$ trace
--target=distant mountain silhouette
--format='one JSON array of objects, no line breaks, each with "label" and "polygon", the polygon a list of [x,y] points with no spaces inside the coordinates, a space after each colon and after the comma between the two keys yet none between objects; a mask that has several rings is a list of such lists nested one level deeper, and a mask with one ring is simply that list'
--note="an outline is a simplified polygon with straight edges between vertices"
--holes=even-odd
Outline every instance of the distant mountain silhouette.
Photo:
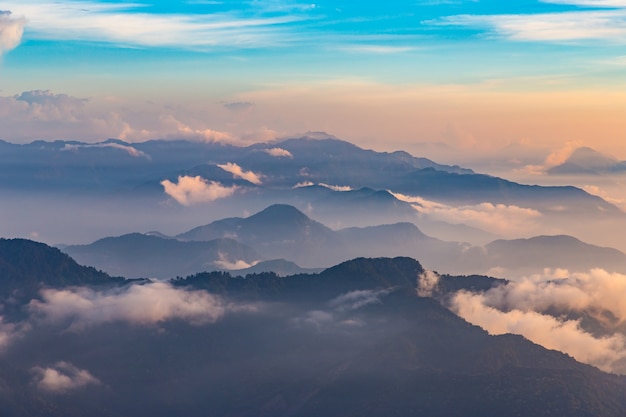
[{"label": "distant mountain silhouette", "polygon": [[204,242],[183,242],[176,239],[136,233],[115,237],[108,237],[87,245],[66,246],[62,249],[79,262],[102,269],[112,274],[133,277],[166,279],[178,276],[183,276],[207,270],[241,268],[241,263],[249,265],[260,260],[259,255],[251,248],[232,239],[222,238],[214,239]]},{"label": "distant mountain silhouette", "polygon": [[571,270],[584,271],[599,267],[613,271],[626,272],[626,254],[612,248],[601,247],[585,243],[573,237],[564,235],[556,236],[539,236],[526,239],[504,240],[497,240],[486,245],[487,264],[493,267],[500,267],[522,271],[531,267],[536,271],[545,268],[563,268]]},{"label": "distant mountain silhouette", "polygon": [[[130,144],[116,139],[94,144],[65,141],[47,142],[39,141],[23,145],[4,144],[0,149],[0,182],[5,190],[71,191],[80,195],[97,195],[103,193],[124,193],[135,198],[164,198],[164,191],[160,183],[164,180],[176,181],[179,176],[200,176],[208,181],[216,181],[228,186],[234,185],[257,190],[259,197],[276,195],[277,191],[286,196],[299,191],[290,189],[296,184],[306,182],[345,186],[358,190],[366,187],[375,190],[390,190],[452,203],[477,203],[488,202],[520,205],[549,212],[556,202],[572,213],[618,213],[618,208],[575,187],[547,187],[523,185],[499,178],[477,174],[469,169],[441,164],[400,151],[389,153],[363,149],[350,143],[332,137],[313,135],[242,147],[224,144],[181,141],[151,141]],[[217,167],[225,163],[233,163],[263,176],[262,184],[254,185]],[[286,156],[270,156],[271,149],[280,149]]]},{"label": "distant mountain silhouette", "polygon": [[553,175],[596,175],[621,172],[626,171],[626,161],[619,161],[616,159],[605,155],[589,147],[582,147],[575,150],[569,158],[560,165],[550,168],[547,172]]},{"label": "distant mountain silhouette", "polygon": [[427,260],[429,266],[439,266],[458,256],[464,248],[462,244],[445,242],[426,236],[412,223],[402,223],[361,228],[350,228],[334,231],[310,218],[292,206],[280,204],[271,206],[260,212],[247,218],[230,218],[214,222],[208,225],[195,228],[176,237],[185,240],[208,240],[223,237],[229,237],[254,248],[266,259],[284,258],[306,267],[326,267],[355,257],[390,256],[420,256]]},{"label": "distant mountain silhouette", "polygon": [[321,272],[324,268],[301,268],[296,263],[282,259],[278,259],[276,260],[262,261],[248,268],[234,270],[228,271],[234,275],[242,275],[257,274],[267,272],[272,272],[281,277],[286,276],[300,274],[304,274],[317,273]]}]

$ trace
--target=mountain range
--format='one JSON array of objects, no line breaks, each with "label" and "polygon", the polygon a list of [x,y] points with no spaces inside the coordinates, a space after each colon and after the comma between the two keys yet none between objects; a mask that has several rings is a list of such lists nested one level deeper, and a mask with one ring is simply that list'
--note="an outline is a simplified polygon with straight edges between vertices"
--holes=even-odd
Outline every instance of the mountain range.
[{"label": "mountain range", "polygon": [[495,240],[483,246],[473,246],[466,243],[444,241],[428,236],[412,223],[407,222],[374,226],[333,230],[307,216],[291,205],[276,204],[246,218],[235,217],[218,220],[203,226],[199,226],[173,237],[133,234],[102,239],[89,245],[67,246],[63,250],[84,264],[91,265],[115,275],[164,279],[204,271],[245,269],[257,265],[250,272],[271,271],[280,272],[281,264],[264,262],[281,259],[297,264],[293,272],[304,272],[303,268],[324,268],[355,257],[406,256],[420,258],[428,268],[444,273],[469,274],[493,273],[510,277],[541,273],[547,268],[575,271],[587,271],[593,268],[603,268],[609,271],[626,272],[626,255],[615,249],[590,245],[570,236],[539,236],[527,239]]},{"label": "mountain range", "polygon": [[[220,272],[202,273],[164,283],[124,282],[121,286],[103,287],[95,284],[111,280],[101,273],[96,281],[91,268],[78,267],[57,249],[27,241],[7,240],[0,247],[4,267],[21,277],[38,276],[42,291],[35,300],[21,300],[22,316],[4,316],[0,329],[5,337],[0,362],[0,410],[10,416],[114,416],[147,413],[154,416],[294,416],[345,415],[349,416],[410,415],[449,416],[551,415],[617,417],[626,413],[626,379],[580,363],[565,354],[544,348],[512,334],[493,336],[453,314],[441,302],[455,291],[481,292],[507,285],[507,281],[475,276],[441,276],[437,299],[415,293],[425,271],[419,262],[409,258],[359,258],[342,263],[320,273],[280,277],[271,273],[234,277]],[[77,273],[60,282],[48,271],[66,271],[69,265]],[[1,299],[6,300],[19,282],[13,280],[11,287],[0,286]],[[19,260],[30,258],[48,260],[29,264]]]}]

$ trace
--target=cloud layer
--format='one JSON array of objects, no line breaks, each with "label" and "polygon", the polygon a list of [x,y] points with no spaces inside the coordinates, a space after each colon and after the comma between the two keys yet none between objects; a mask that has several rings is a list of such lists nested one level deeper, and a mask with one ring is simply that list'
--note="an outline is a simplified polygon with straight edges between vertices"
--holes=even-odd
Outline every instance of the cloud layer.
[{"label": "cloud layer", "polygon": [[179,176],[177,184],[165,179],[160,183],[164,187],[165,193],[182,205],[189,206],[198,203],[205,203],[232,196],[238,188],[237,186],[227,187],[217,182],[212,181],[208,181],[199,176],[192,177],[188,176]]},{"label": "cloud layer", "polygon": [[179,319],[198,325],[212,323],[220,319],[228,312],[245,310],[250,308],[227,303],[221,298],[202,291],[189,291],[175,288],[165,283],[158,282],[144,285],[134,285],[122,290],[99,292],[86,288],[55,290],[50,289],[41,291],[42,301],[32,300],[28,307],[29,311],[44,322],[56,324],[70,324],[69,329],[78,331],[88,327],[114,322],[126,322],[137,325],[153,325],[170,320]]},{"label": "cloud layer", "polygon": [[441,203],[430,201],[420,197],[409,196],[397,193],[391,193],[398,199],[412,204],[418,212],[433,220],[442,221],[454,224],[464,224],[504,236],[519,236],[519,234],[527,234],[537,226],[537,222],[542,214],[536,210],[512,205],[494,204],[487,202],[475,205],[451,206]]},{"label": "cloud layer", "polygon": [[[569,354],[579,361],[596,366],[602,370],[626,374],[626,337],[624,333],[626,318],[626,300],[622,297],[626,290],[626,275],[610,273],[600,269],[595,269],[587,273],[569,274],[565,271],[559,271],[558,276],[568,275],[568,278],[554,279],[554,275],[535,276],[494,288],[484,293],[459,292],[450,299],[450,308],[461,317],[484,328],[492,334],[517,333],[547,348],[559,350]],[[583,317],[591,317],[601,330],[592,332],[583,326]]]}]

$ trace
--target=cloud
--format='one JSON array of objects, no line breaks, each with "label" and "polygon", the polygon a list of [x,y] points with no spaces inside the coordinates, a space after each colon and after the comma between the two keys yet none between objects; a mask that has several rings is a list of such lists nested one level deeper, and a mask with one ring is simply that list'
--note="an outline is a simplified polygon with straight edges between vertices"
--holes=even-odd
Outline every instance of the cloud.
[{"label": "cloud", "polygon": [[251,263],[248,263],[243,260],[228,260],[220,251],[219,256],[219,260],[213,262],[215,266],[220,269],[227,270],[236,270],[249,268],[257,264],[260,261],[255,261]]},{"label": "cloud", "polygon": [[4,137],[13,141],[30,141],[34,139],[55,140],[77,140],[83,142],[99,142],[107,138],[116,138],[131,142],[155,139],[190,140],[233,143],[239,141],[231,133],[211,128],[208,124],[204,111],[180,106],[173,107],[163,103],[143,102],[133,102],[113,97],[85,99],[65,94],[60,94],[47,90],[33,90],[10,96],[0,96],[0,123]]},{"label": "cloud", "polygon": [[339,312],[355,310],[371,304],[381,303],[380,298],[390,293],[393,289],[384,289],[380,290],[355,290],[339,296],[329,302],[329,306],[333,308],[334,310]]},{"label": "cloud", "polygon": [[285,157],[293,159],[293,155],[287,150],[281,148],[275,147],[277,148],[265,149],[264,152],[272,156],[277,157]]},{"label": "cloud", "polygon": [[626,11],[622,2],[598,1],[573,1],[566,4],[596,6],[600,7],[615,6],[613,10],[592,11],[588,10],[551,13],[526,14],[488,15],[457,15],[426,22],[431,24],[460,26],[485,29],[497,36],[517,41],[549,41],[554,42],[592,40],[600,40],[623,43],[626,38]]},{"label": "cloud", "polygon": [[212,181],[208,181],[199,176],[192,177],[188,176],[179,176],[177,184],[165,179],[160,183],[164,187],[165,193],[182,205],[187,206],[198,203],[205,203],[232,196],[238,188],[238,186],[226,187],[219,183]]},{"label": "cloud", "polygon": [[229,312],[244,311],[253,311],[255,307],[228,303],[220,297],[198,290],[194,291],[176,288],[162,281],[143,285],[134,285],[121,289],[100,292],[87,288],[77,288],[60,290],[48,289],[41,292],[42,301],[36,300],[31,301],[28,306],[28,311],[45,323],[62,324],[70,323],[69,329],[75,331],[94,326],[115,322],[126,322],[131,324],[148,326],[176,319],[184,320],[194,325],[201,325],[215,322]]},{"label": "cloud", "polygon": [[359,326],[364,326],[366,323],[359,319],[349,316],[349,313],[372,304],[377,304],[381,302],[381,298],[392,292],[394,288],[371,290],[357,290],[345,293],[333,299],[328,302],[329,310],[313,310],[308,312],[303,316],[292,319],[292,323],[298,326],[312,326],[319,330],[337,327],[341,328]]},{"label": "cloud", "polygon": [[316,185],[312,182],[310,181],[303,181],[305,182],[300,182],[295,185],[292,187],[293,189],[300,188],[308,187]]},{"label": "cloud", "polygon": [[3,54],[15,48],[20,44],[23,34],[25,23],[26,23],[24,18],[13,18],[11,12],[0,10],[0,59]]},{"label": "cloud", "polygon": [[257,174],[251,171],[244,171],[240,166],[235,163],[229,163],[223,164],[218,164],[217,166],[227,172],[232,173],[235,177],[239,177],[256,185],[262,184],[262,179],[261,181],[262,175],[261,174]]},{"label": "cloud", "polygon": [[39,39],[63,41],[105,42],[125,46],[156,47],[172,47],[192,49],[203,49],[219,47],[242,48],[284,45],[296,34],[289,29],[293,23],[310,19],[306,12],[311,9],[289,10],[279,10],[273,13],[263,10],[253,13],[246,8],[210,14],[152,13],[143,5],[138,3],[106,3],[88,0],[67,2],[61,7],[54,1],[24,0],[3,2],[15,12],[28,18],[29,36]]},{"label": "cloud", "polygon": [[76,151],[80,149],[99,148],[109,148],[118,149],[126,152],[128,155],[139,158],[139,157],[151,160],[150,155],[131,146],[118,143],[108,142],[107,143],[87,144],[66,144],[62,150],[63,151]]},{"label": "cloud", "polygon": [[318,185],[338,192],[344,192],[351,191],[354,189],[353,188],[349,186],[345,186],[331,185],[323,183],[319,183]]},{"label": "cloud", "polygon": [[52,366],[47,368],[36,367],[32,370],[37,374],[35,381],[38,388],[44,391],[56,393],[62,393],[89,385],[99,385],[101,382],[88,371],[76,367],[70,363],[61,361]]},{"label": "cloud", "polygon": [[[166,114],[159,117],[159,121],[162,126],[160,130],[166,132],[164,135],[166,139],[180,139],[197,140],[211,142],[232,142],[236,140],[234,138],[230,133],[213,130],[214,129],[193,127],[181,121],[171,114]],[[158,132],[153,132],[149,135],[153,137],[158,137]]]},{"label": "cloud", "polygon": [[433,293],[438,286],[440,277],[436,272],[426,270],[418,276],[417,283],[417,287],[416,292],[419,297],[432,297]]},{"label": "cloud", "polygon": [[0,352],[10,345],[16,337],[18,337],[28,330],[28,326],[24,324],[17,324],[5,322],[3,317],[0,315]]},{"label": "cloud", "polygon": [[565,163],[574,152],[583,145],[581,141],[567,141],[564,145],[552,151],[545,159],[542,165],[527,165],[516,171],[519,172],[532,175],[544,175],[549,169]]},{"label": "cloud", "polygon": [[537,226],[536,221],[541,217],[541,213],[537,210],[510,205],[496,204],[486,202],[474,205],[467,205],[454,207],[441,203],[430,201],[420,197],[391,192],[398,199],[412,204],[416,211],[433,220],[457,224],[464,224],[504,236],[519,236],[519,234],[526,234]]},{"label": "cloud", "polygon": [[[626,275],[610,273],[600,269],[594,269],[587,273],[568,274],[564,271],[533,276],[493,288],[482,294],[463,292],[456,293],[450,300],[450,309],[465,319],[484,328],[492,334],[517,333],[547,348],[559,350],[569,354],[578,360],[598,367],[602,370],[626,374],[626,337],[623,332],[626,324],[626,301],[622,296],[626,291]],[[584,328],[582,320],[584,316],[592,317],[602,330],[599,336]]]}]

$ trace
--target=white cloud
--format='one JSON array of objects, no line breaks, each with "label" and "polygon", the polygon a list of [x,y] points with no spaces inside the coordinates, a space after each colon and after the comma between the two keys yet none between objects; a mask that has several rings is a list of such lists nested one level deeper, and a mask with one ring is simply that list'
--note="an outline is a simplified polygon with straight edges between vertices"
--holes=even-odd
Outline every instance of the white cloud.
[{"label": "white cloud", "polygon": [[65,151],[76,151],[83,148],[109,148],[118,149],[126,152],[131,156],[139,158],[140,157],[150,160],[151,156],[131,146],[118,143],[108,142],[110,143],[84,144],[66,144],[62,150]]},{"label": "white cloud", "polygon": [[295,185],[292,187],[293,189],[300,188],[308,187],[316,185],[312,182],[310,181],[303,181],[305,182],[300,182]]},{"label": "white cloud", "polygon": [[[493,288],[482,294],[459,292],[450,299],[450,308],[461,317],[484,328],[492,334],[517,333],[549,349],[556,349],[569,354],[578,360],[598,367],[606,371],[626,373],[626,336],[622,333],[626,319],[626,301],[622,296],[626,291],[626,275],[610,273],[600,269],[595,269],[587,273],[570,274],[562,270],[534,276]],[[591,316],[602,328],[605,336],[596,336],[585,330],[579,320],[563,318],[567,316],[572,317]]]},{"label": "white cloud", "polygon": [[262,175],[255,173],[251,171],[244,171],[240,166],[235,163],[229,163],[223,164],[218,164],[217,166],[222,169],[232,174],[236,177],[238,177],[257,185],[262,184]]},{"label": "white cloud", "polygon": [[0,10],[0,58],[5,53],[17,47],[21,41],[25,23],[25,19],[21,18],[14,18],[10,12]]},{"label": "white cloud", "polygon": [[177,319],[185,320],[195,325],[214,323],[229,312],[244,311],[252,311],[256,307],[228,303],[220,297],[198,290],[194,291],[176,288],[162,281],[143,285],[133,285],[123,289],[99,292],[88,288],[76,288],[60,290],[49,289],[41,291],[42,301],[34,300],[29,303],[28,310],[45,323],[62,324],[70,323],[69,330],[79,331],[85,328],[113,322],[126,322],[137,325],[153,325],[170,320]]},{"label": "white cloud", "polygon": [[411,196],[391,192],[398,199],[412,204],[416,211],[433,220],[457,224],[464,224],[504,236],[519,236],[519,234],[527,234],[537,226],[536,221],[541,217],[541,213],[536,210],[512,205],[496,204],[486,202],[474,205],[467,205],[454,207],[445,204],[427,200],[417,196]]},{"label": "white cloud", "polygon": [[570,355],[579,361],[593,365],[605,371],[626,373],[626,368],[620,363],[626,359],[626,338],[622,335],[617,333],[606,337],[596,337],[582,329],[579,321],[558,319],[549,315],[530,311],[524,311],[516,310],[504,311],[488,306],[484,303],[481,295],[466,293],[462,292],[457,294],[451,301],[451,309],[461,317],[470,322],[481,326],[491,334],[500,334],[513,333],[522,335],[530,340],[547,348],[561,351]]},{"label": "white cloud", "polygon": [[[165,132],[163,136],[167,139],[178,139],[197,140],[209,142],[235,142],[234,138],[230,133],[218,131],[209,128],[197,127],[193,127],[181,121],[171,114],[164,114],[159,117],[159,121],[162,127],[161,127],[160,131]],[[154,138],[158,136],[159,132],[149,132],[150,136]],[[144,133],[142,136],[146,136]],[[132,134],[133,132],[128,132]]]},{"label": "white cloud", "polygon": [[32,369],[37,375],[35,379],[37,387],[42,390],[55,393],[62,393],[89,385],[99,385],[100,381],[86,370],[80,369],[67,362],[58,362],[52,367],[45,368],[37,367]]},{"label": "white cloud", "polygon": [[250,47],[283,44],[289,40],[289,24],[306,19],[303,8],[297,12],[290,10],[270,16],[264,16],[257,14],[247,16],[239,12],[231,12],[207,14],[151,14],[143,5],[131,3],[105,3],[93,1],[80,1],[64,2],[61,7],[56,1],[21,0],[4,2],[4,6],[27,18],[30,37],[51,40],[72,40],[100,42],[108,42],[120,45],[149,47],[158,46],[191,48],[228,47]]},{"label": "white cloud", "polygon": [[417,287],[416,292],[419,297],[432,297],[434,290],[438,287],[440,277],[437,273],[432,271],[427,270],[418,276],[417,283]]},{"label": "white cloud", "polygon": [[275,147],[276,148],[266,149],[265,148],[264,152],[272,156],[277,157],[282,157],[293,158],[293,155],[287,150],[281,148]]},{"label": "white cloud", "polygon": [[[591,11],[575,11],[555,13],[492,15],[459,15],[446,17],[429,23],[443,25],[449,25],[482,28],[492,31],[495,35],[512,40],[523,41],[563,41],[602,40],[623,43],[626,39],[626,10],[620,8],[613,10]],[[609,6],[609,1],[603,2],[593,2],[597,6]],[[589,5],[592,1],[568,3],[570,4]]]},{"label": "white cloud", "polygon": [[164,187],[165,193],[182,205],[187,206],[198,203],[205,203],[232,196],[238,188],[238,186],[226,187],[219,183],[212,181],[208,181],[199,176],[192,177],[188,176],[179,176],[177,184],[165,179],[160,183]]},{"label": "white cloud", "polygon": [[354,189],[353,188],[349,186],[345,186],[331,185],[323,183],[319,183],[318,185],[338,192],[344,192],[351,191]]},{"label": "white cloud", "polygon": [[227,270],[236,270],[249,268],[257,264],[260,261],[255,261],[251,263],[248,263],[243,260],[230,260],[225,257],[220,251],[219,256],[220,260],[214,261],[214,265],[220,269]]}]

